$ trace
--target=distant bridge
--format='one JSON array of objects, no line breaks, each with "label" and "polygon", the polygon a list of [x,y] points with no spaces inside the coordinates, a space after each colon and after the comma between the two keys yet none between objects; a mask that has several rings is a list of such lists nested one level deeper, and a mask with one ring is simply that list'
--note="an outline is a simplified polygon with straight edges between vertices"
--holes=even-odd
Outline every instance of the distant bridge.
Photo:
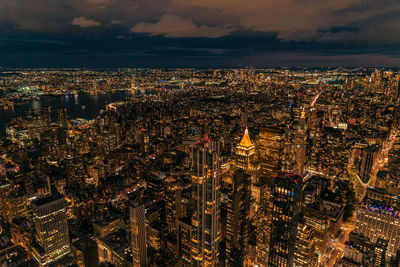
[{"label": "distant bridge", "polygon": [[334,70],[336,72],[341,71],[354,72],[362,70],[362,71],[366,71],[368,69],[361,67],[353,69],[348,69],[341,67],[338,68]]}]

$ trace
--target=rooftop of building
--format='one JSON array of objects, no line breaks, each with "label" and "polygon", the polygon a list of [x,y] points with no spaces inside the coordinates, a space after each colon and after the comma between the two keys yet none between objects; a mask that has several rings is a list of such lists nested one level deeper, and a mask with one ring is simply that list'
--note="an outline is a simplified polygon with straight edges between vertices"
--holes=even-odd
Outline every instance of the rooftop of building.
[{"label": "rooftop of building", "polygon": [[40,198],[36,199],[32,201],[32,205],[39,207],[40,206],[45,205],[54,201],[60,200],[64,199],[64,196],[56,193],[57,194],[54,194]]},{"label": "rooftop of building", "polygon": [[345,206],[337,203],[324,200],[322,202],[323,213],[329,217],[330,218],[336,221],[341,217],[344,211]]},{"label": "rooftop of building", "polygon": [[[3,266],[20,266],[24,264],[28,260],[27,258],[27,254],[25,250],[22,246],[18,245],[19,246],[13,246],[1,251],[0,254],[0,264]],[[21,264],[21,265],[17,265],[17,264]]]},{"label": "rooftop of building", "polygon": [[98,220],[93,221],[93,224],[96,225],[100,227],[104,227],[110,224],[111,223],[116,221],[120,219],[121,218],[117,215],[112,213],[109,213],[101,219],[96,219]]},{"label": "rooftop of building", "polygon": [[322,200],[309,205],[305,208],[305,211],[312,214],[317,217],[321,219],[327,220],[331,220],[337,222],[341,217],[343,215],[345,206],[341,204],[329,201],[323,200]]},{"label": "rooftop of building", "polygon": [[396,208],[390,206],[386,206],[384,202],[377,201],[373,201],[371,202],[360,206],[360,208],[363,208],[369,211],[384,215],[391,216],[398,219],[400,218],[400,210]]},{"label": "rooftop of building", "polygon": [[305,184],[303,191],[308,192],[316,192],[318,188],[321,188],[322,184],[322,182],[323,181],[310,178]]},{"label": "rooftop of building", "polygon": [[284,130],[280,128],[276,127],[268,126],[264,126],[263,128],[262,126],[260,133],[265,132],[279,134],[283,134],[284,132]]},{"label": "rooftop of building", "polygon": [[80,250],[83,250],[94,247],[95,245],[97,248],[97,245],[91,238],[87,237],[80,239],[73,242],[72,245],[76,248]]},{"label": "rooftop of building", "polygon": [[129,242],[127,238],[127,233],[126,231],[122,229],[118,229],[118,230],[104,237],[98,239],[99,241],[105,245],[110,249],[116,254],[127,261],[130,262],[132,261],[131,253],[130,252],[131,248],[131,244]]}]

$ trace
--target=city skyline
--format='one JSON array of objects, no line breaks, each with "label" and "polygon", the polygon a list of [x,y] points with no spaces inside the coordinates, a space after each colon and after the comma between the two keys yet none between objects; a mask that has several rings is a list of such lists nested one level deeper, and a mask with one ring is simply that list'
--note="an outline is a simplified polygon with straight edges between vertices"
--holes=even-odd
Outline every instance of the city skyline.
[{"label": "city skyline", "polygon": [[119,69],[106,70],[86,69],[61,70],[35,69],[12,69],[0,71],[0,135],[0,263],[17,266],[116,267],[156,267],[160,266],[187,267],[255,267],[398,267],[400,263],[400,134],[400,71],[384,69],[235,68],[231,69]]},{"label": "city skyline", "polygon": [[400,0],[37,0],[0,0],[0,266],[21,267],[400,267]]}]

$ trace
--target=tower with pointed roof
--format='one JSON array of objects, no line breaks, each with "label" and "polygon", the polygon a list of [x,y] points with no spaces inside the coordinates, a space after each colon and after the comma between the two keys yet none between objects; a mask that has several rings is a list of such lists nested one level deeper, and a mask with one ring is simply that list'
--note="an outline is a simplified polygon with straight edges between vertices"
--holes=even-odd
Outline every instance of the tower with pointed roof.
[{"label": "tower with pointed roof", "polygon": [[241,168],[246,171],[253,170],[255,169],[254,163],[255,155],[256,155],[255,146],[251,141],[248,131],[248,128],[246,127],[245,131],[240,143],[236,146],[236,156],[235,165],[239,168]]}]

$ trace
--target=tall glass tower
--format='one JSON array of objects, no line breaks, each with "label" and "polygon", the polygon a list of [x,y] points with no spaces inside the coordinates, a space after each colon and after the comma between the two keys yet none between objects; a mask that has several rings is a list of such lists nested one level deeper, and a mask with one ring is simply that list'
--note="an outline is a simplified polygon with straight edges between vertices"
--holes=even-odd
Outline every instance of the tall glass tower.
[{"label": "tall glass tower", "polygon": [[131,241],[132,245],[133,267],[147,267],[147,258],[146,235],[145,210],[145,206],[136,202],[132,202],[129,208],[130,216],[130,221]]},{"label": "tall glass tower", "polygon": [[256,215],[257,229],[257,257],[256,261],[258,266],[267,266],[269,254],[271,233],[271,220],[272,204],[271,200],[272,196],[272,182],[281,170],[282,164],[283,151],[284,135],[285,133],[283,129],[271,127],[264,127],[260,129],[258,151],[261,170],[261,175],[259,179],[260,189],[260,206]]},{"label": "tall glass tower", "polygon": [[261,171],[263,175],[267,178],[273,177],[277,175],[281,169],[282,162],[283,146],[284,134],[284,130],[282,129],[270,127],[263,127],[260,132],[259,137],[259,145],[258,150],[259,154],[259,158],[261,165]]},{"label": "tall glass tower", "polygon": [[246,255],[249,238],[248,228],[249,224],[250,198],[251,198],[250,183],[250,175],[246,174],[242,169],[238,169],[232,176],[232,181],[230,186],[230,190],[227,195],[228,202],[227,203],[227,212],[226,235],[226,255],[225,266],[243,266],[243,262]]},{"label": "tall glass tower", "polygon": [[270,228],[271,233],[269,247],[269,251],[268,266],[280,267],[293,266],[295,247],[300,210],[301,192],[301,186],[302,178],[300,175],[280,173],[278,177],[274,179],[271,195],[271,201],[272,205],[271,214],[272,219]]},{"label": "tall glass tower", "polygon": [[192,196],[193,212],[191,221],[193,232],[191,240],[191,266],[219,266],[219,260],[220,223],[220,155],[218,142],[213,142],[207,137],[197,145],[193,147],[191,156],[192,162],[191,172],[192,174]]},{"label": "tall glass tower", "polygon": [[299,124],[297,128],[295,139],[296,162],[296,173],[302,176],[304,172],[304,168],[306,153],[307,134],[306,117],[305,111],[303,108],[300,115],[300,119]]}]

